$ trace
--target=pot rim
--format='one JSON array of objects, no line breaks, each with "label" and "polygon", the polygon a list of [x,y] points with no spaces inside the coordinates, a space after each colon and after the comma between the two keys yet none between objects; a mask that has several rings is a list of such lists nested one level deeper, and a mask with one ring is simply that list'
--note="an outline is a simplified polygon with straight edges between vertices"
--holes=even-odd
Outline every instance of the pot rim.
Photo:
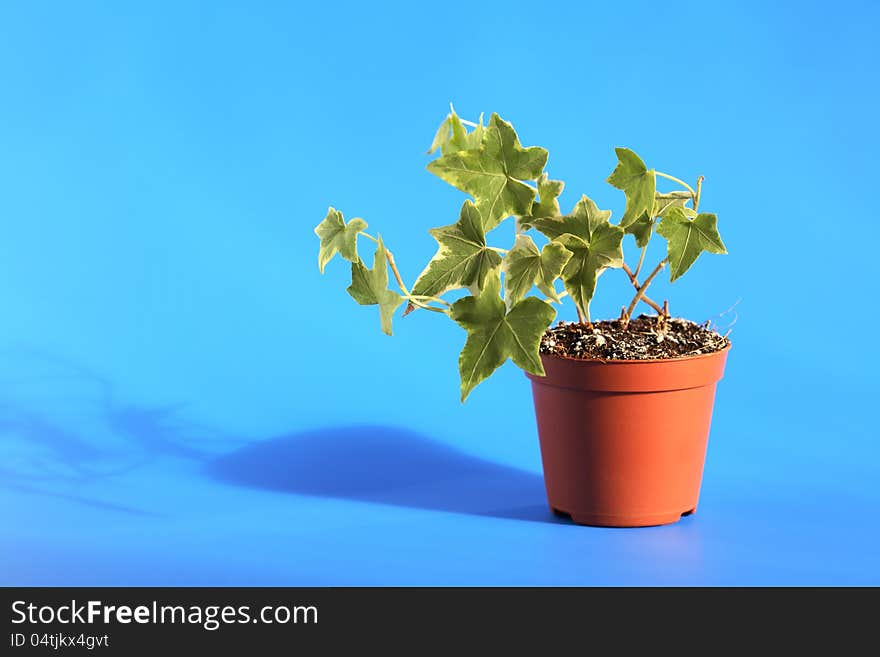
[{"label": "pot rim", "polygon": [[668,363],[695,360],[714,357],[729,351],[732,346],[732,342],[728,341],[728,345],[722,349],[714,352],[669,358],[649,359],[612,359],[606,360],[595,358],[575,358],[553,354],[540,353],[540,358],[546,358],[569,362],[610,365],[631,365],[640,364],[644,365],[662,363]]}]

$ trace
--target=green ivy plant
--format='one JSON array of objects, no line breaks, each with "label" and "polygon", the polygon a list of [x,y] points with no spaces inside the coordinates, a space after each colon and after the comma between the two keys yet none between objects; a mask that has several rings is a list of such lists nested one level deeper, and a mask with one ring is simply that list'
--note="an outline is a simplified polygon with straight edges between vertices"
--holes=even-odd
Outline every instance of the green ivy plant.
[{"label": "green ivy plant", "polygon": [[[562,213],[558,200],[565,183],[550,179],[545,170],[549,151],[539,147],[523,147],[512,125],[494,113],[485,126],[482,115],[477,123],[462,120],[452,108],[437,131],[428,154],[441,153],[426,166],[429,171],[471,197],[463,202],[456,222],[429,230],[439,247],[410,289],[403,281],[391,251],[386,248],[380,235],[369,235],[366,221],[358,217],[346,222],[341,212],[331,207],[315,231],[320,240],[318,263],[321,273],[336,253],[351,263],[351,284],[346,290],[361,305],[378,305],[382,331],[391,335],[393,313],[406,303],[404,314],[419,309],[448,315],[468,333],[459,358],[462,402],[476,386],[509,359],[529,373],[544,375],[539,353],[541,338],[557,314],[553,304],[561,303],[566,296],[572,299],[580,322],[591,327],[590,308],[598,277],[607,269],[622,269],[636,291],[628,305],[622,307],[620,320],[626,328],[638,303],[647,304],[662,318],[669,318],[668,303],[661,306],[644,294],[653,280],[668,265],[672,282],[684,274],[702,252],[727,253],[717,229],[716,215],[699,211],[703,176],[693,186],[675,177],[648,167],[633,150],[616,147],[618,164],[606,181],[625,194],[625,209],[618,223],[611,223],[611,210],[602,210],[584,194],[569,213]],[[487,234],[513,216],[515,223],[515,242],[508,250],[487,244]],[[655,232],[666,240],[666,256],[640,281],[648,244]],[[628,233],[641,251],[635,269],[625,264],[621,244]],[[372,266],[368,268],[357,252],[360,236],[376,243]],[[663,193],[656,188],[658,177],[676,183],[682,189]],[[442,299],[443,294],[465,287],[470,294],[453,302]],[[389,267],[399,290],[388,289]],[[543,238],[540,248],[535,239],[539,233]],[[543,296],[528,296],[534,288]]]}]

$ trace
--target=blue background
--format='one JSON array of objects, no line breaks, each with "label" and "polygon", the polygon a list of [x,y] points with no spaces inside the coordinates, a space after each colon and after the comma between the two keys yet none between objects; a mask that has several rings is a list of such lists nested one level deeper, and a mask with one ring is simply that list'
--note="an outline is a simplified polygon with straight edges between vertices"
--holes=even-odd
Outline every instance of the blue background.
[{"label": "blue background", "polygon": [[[278,584],[880,584],[875,365],[878,69],[877,3],[411,3],[175,3],[7,3],[0,10],[0,214],[0,584]],[[426,228],[454,221],[463,196],[425,171],[425,151],[451,100],[466,119],[496,110],[515,124],[524,143],[550,149],[549,173],[566,181],[563,208],[585,193],[620,214],[623,196],[603,182],[615,164],[613,146],[626,144],[659,169],[689,180],[706,174],[702,207],[716,212],[730,256],[703,256],[684,280],[652,286],[652,297],[671,300],[673,313],[726,326],[737,316],[726,378],[720,383],[699,512],[673,526],[634,530],[583,528],[553,519],[546,510],[530,391],[521,372],[509,364],[459,405],[456,360],[464,335],[455,324],[429,312],[396,319],[393,339],[379,333],[376,309],[359,307],[346,295],[347,267],[337,259],[319,276],[313,227],[332,204],[381,232],[410,282],[435,250]],[[622,273],[610,271],[602,278],[593,316],[615,316],[631,292]]]}]

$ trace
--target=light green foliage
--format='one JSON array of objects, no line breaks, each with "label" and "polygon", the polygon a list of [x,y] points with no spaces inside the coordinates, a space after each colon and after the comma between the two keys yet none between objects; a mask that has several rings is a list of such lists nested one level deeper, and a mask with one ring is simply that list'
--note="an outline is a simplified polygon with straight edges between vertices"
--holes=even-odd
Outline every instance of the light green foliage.
[{"label": "light green foliage", "polygon": [[489,273],[500,265],[501,261],[499,254],[487,247],[481,215],[474,204],[470,200],[466,200],[462,207],[459,219],[455,224],[433,229],[429,231],[438,243],[438,250],[416,281],[413,287],[413,294],[437,297],[451,289],[474,286],[479,290]]},{"label": "light green foliage", "polygon": [[426,154],[430,155],[434,154],[438,149],[442,150],[445,145],[451,141],[452,137],[452,115],[450,114],[442,121],[436,132],[431,145]]},{"label": "light green foliage", "polygon": [[726,249],[717,230],[717,219],[715,214],[701,213],[692,219],[682,208],[673,207],[662,219],[656,231],[667,240],[668,259],[670,268],[670,280],[674,281],[685,273],[703,251],[718,254],[727,254]]},{"label": "light green foliage", "polygon": [[634,236],[636,243],[639,248],[645,247],[649,241],[651,236],[654,224],[654,220],[647,212],[643,212],[640,217],[624,229],[626,234],[631,234]]},{"label": "light green foliage", "polygon": [[523,148],[512,126],[493,113],[488,126],[483,131],[479,147],[466,150],[458,150],[445,154],[428,164],[428,170],[458,189],[472,195],[482,215],[486,232],[497,226],[500,221],[511,215],[529,215],[536,195],[535,188],[523,182],[536,180],[540,175],[549,155],[545,149],[538,147]]},{"label": "light green foliage", "polygon": [[621,227],[625,228],[642,217],[646,213],[653,213],[656,184],[656,178],[654,170],[648,170],[645,164],[632,150],[625,148],[614,148],[618,158],[618,164],[607,180],[608,183],[624,192],[626,197],[626,204],[625,211],[620,223]]},{"label": "light green foliage", "polygon": [[653,213],[653,217],[661,217],[665,215],[668,210],[674,207],[686,207],[686,204],[694,198],[689,191],[674,191],[667,193],[656,193]]},{"label": "light green foliage", "polygon": [[492,275],[478,296],[469,296],[459,300],[451,307],[450,316],[467,331],[467,339],[459,358],[459,366],[461,381],[461,400],[465,400],[474,387],[489,376],[509,358],[525,371],[541,376],[545,373],[538,354],[541,337],[557,313],[550,304],[535,297],[529,297],[517,302],[508,310],[500,296],[500,281],[498,276]]},{"label": "light green foliage", "polygon": [[338,251],[343,258],[352,262],[358,262],[357,243],[357,235],[368,227],[364,219],[354,218],[346,226],[342,213],[330,207],[324,219],[313,230],[320,239],[318,262],[320,272],[323,273],[326,265]]},{"label": "light green foliage", "polygon": [[[378,305],[383,332],[391,334],[393,313],[406,301],[408,311],[415,308],[447,315],[468,332],[459,360],[462,400],[508,359],[531,374],[543,375],[539,341],[557,313],[551,304],[570,296],[582,321],[590,326],[590,309],[599,276],[608,268],[624,268],[635,293],[628,307],[624,306],[619,320],[625,328],[640,301],[668,318],[667,304],[660,305],[644,295],[646,287],[668,263],[672,282],[686,272],[702,252],[726,253],[714,214],[699,212],[702,176],[694,187],[666,173],[648,168],[638,155],[628,148],[616,148],[618,163],[606,182],[625,192],[625,209],[620,221],[612,225],[610,210],[600,210],[591,199],[583,195],[569,214],[562,215],[559,202],[565,183],[551,179],[544,170],[549,154],[541,147],[523,147],[512,126],[493,113],[488,125],[462,120],[452,108],[437,130],[428,153],[440,155],[428,164],[428,170],[474,199],[463,202],[457,222],[428,231],[438,243],[437,250],[409,291],[382,239],[365,233],[367,223],[357,217],[346,224],[341,212],[331,207],[315,231],[319,238],[319,270],[338,252],[352,262],[349,294],[361,305]],[[507,250],[487,244],[487,234],[509,216],[515,216],[515,243]],[[654,229],[667,243],[667,256],[651,270],[641,267]],[[637,266],[628,269],[623,262],[622,241],[630,233],[642,250]],[[360,233],[378,244],[371,269],[358,258],[357,240]],[[466,287],[470,294],[452,303],[441,298],[446,292]],[[657,190],[657,177],[685,188],[671,191]],[[388,289],[389,268],[393,271],[401,293]],[[545,297],[528,296],[534,287]],[[557,291],[556,280],[562,280],[564,291]]]},{"label": "light green foliage", "polygon": [[562,279],[567,291],[584,316],[589,316],[589,305],[595,291],[597,279],[604,269],[611,267],[621,267],[623,262],[621,243],[624,235],[623,229],[610,223],[611,212],[600,210],[593,201],[584,195],[576,205],[572,213],[558,219],[538,219],[532,222],[533,226],[550,238],[565,247],[572,255],[562,271]]},{"label": "light green foliage", "polygon": [[484,130],[482,114],[475,129],[469,133],[460,118],[453,110],[444,120],[438,128],[430,148],[426,153],[430,155],[434,153],[439,149],[443,155],[479,147]]},{"label": "light green foliage", "polygon": [[545,218],[558,217],[561,213],[558,198],[564,189],[564,181],[550,180],[548,175],[545,171],[537,180],[538,198],[533,204],[530,216],[517,217],[517,233],[528,231],[531,227],[530,222],[538,218]]},{"label": "light green foliage", "polygon": [[555,242],[547,243],[540,252],[529,235],[518,235],[514,246],[503,259],[502,268],[505,273],[505,298],[508,306],[515,305],[535,284],[545,296],[556,302],[560,302],[553,284],[560,275],[565,265],[573,254],[560,244]]},{"label": "light green foliage", "polygon": [[686,203],[693,200],[693,195],[688,191],[675,191],[667,193],[656,193],[652,212],[645,211],[634,221],[625,227],[625,232],[634,236],[638,248],[644,248],[650,240],[655,223],[656,218],[664,216],[668,210],[674,207],[684,208],[686,212],[692,212],[691,208],[686,208]]},{"label": "light green foliage", "polygon": [[638,248],[644,248],[650,240],[655,223],[656,217],[663,217],[667,211],[674,207],[684,207],[687,202],[692,200],[693,196],[689,191],[674,191],[667,193],[656,193],[652,212],[644,212],[634,221],[625,227],[625,232],[634,236]]},{"label": "light green foliage", "polygon": [[612,212],[600,210],[593,201],[584,195],[577,203],[571,213],[560,217],[544,218],[538,218],[532,221],[532,225],[550,239],[555,239],[567,233],[579,236],[588,241],[593,232],[601,226],[608,225]]},{"label": "light green foliage", "polygon": [[380,235],[379,236],[372,269],[368,269],[360,259],[351,265],[352,284],[347,288],[348,293],[361,305],[378,305],[382,331],[388,335],[392,335],[392,316],[394,312],[403,302],[404,298],[398,294],[388,289],[387,253]]},{"label": "light green foliage", "polygon": [[531,215],[534,217],[553,217],[561,214],[558,198],[561,194],[564,188],[564,182],[557,180],[550,180],[548,175],[545,171],[537,180],[538,194],[538,200],[533,206]]}]

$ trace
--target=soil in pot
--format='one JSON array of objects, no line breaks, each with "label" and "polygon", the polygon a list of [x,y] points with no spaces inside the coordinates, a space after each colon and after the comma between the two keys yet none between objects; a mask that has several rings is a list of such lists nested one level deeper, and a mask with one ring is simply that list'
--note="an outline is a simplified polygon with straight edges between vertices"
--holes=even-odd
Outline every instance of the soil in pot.
[{"label": "soil in pot", "polygon": [[579,359],[616,360],[649,360],[677,358],[707,354],[723,350],[730,344],[728,339],[712,329],[708,322],[702,325],[680,318],[665,318],[658,316],[641,315],[629,322],[627,327],[619,320],[596,321],[591,329],[584,324],[560,322],[545,333],[541,343],[541,353]]}]

